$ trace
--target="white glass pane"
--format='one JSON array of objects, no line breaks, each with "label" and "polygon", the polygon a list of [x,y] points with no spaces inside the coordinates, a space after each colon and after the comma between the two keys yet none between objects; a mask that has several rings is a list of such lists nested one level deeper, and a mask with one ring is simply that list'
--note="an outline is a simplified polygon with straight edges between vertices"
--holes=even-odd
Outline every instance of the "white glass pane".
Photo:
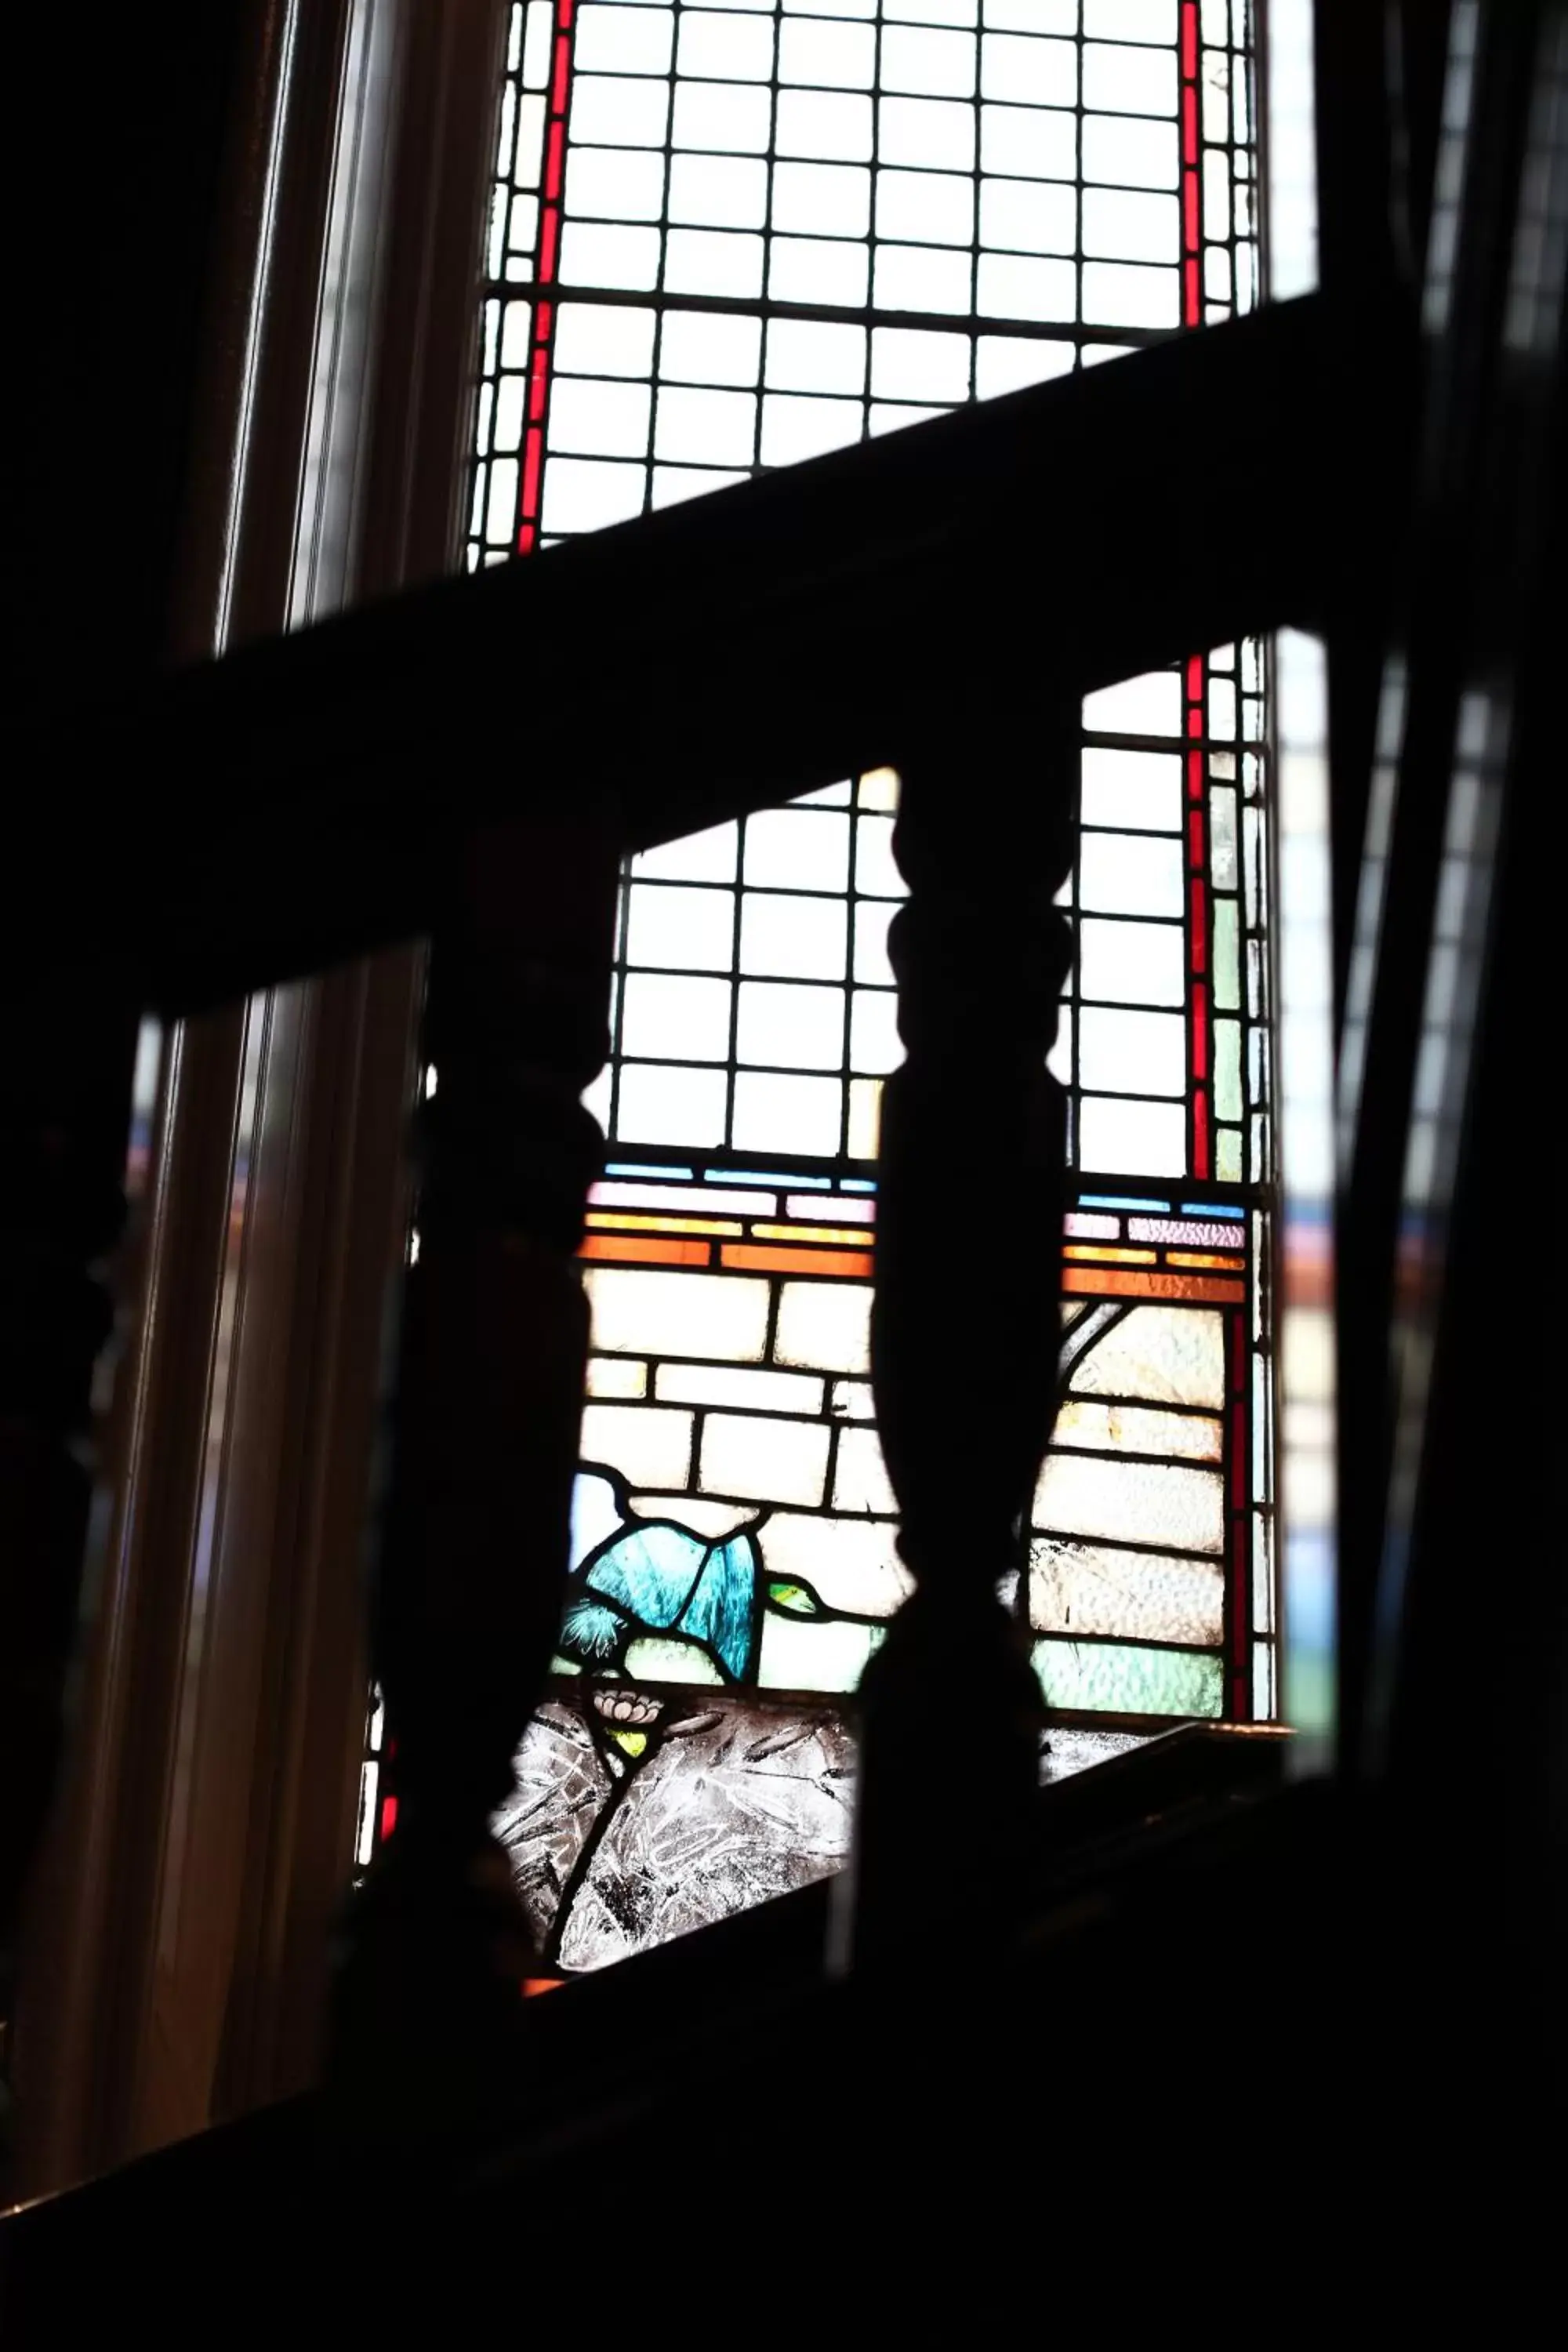
[{"label": "white glass pane", "polygon": [[[814,1415],[821,1412],[822,1379],[797,1372],[784,1372],[685,1363],[665,1363],[657,1373],[657,1394],[661,1402],[727,1406],[757,1412],[789,1412]],[[1104,1412],[1104,1408],[1079,1404],[1079,1413]],[[1163,1414],[1161,1422],[1180,1421],[1180,1417]]]},{"label": "white glass pane", "polygon": [[1079,1024],[1079,1077],[1083,1087],[1173,1097],[1184,1096],[1186,1086],[1185,1022],[1181,1014],[1083,1007]]},{"label": "white glass pane", "polygon": [[1002,254],[983,254],[980,258],[976,308],[982,314],[1000,318],[1036,319],[1042,320],[1072,320],[1078,310],[1077,265],[1070,260],[1043,260]]},{"label": "white glass pane", "polygon": [[591,1306],[593,1345],[601,1350],[638,1355],[664,1355],[678,1346],[681,1354],[740,1362],[762,1360],[766,1339],[770,1291],[766,1280],[697,1273],[589,1266],[584,1277]]},{"label": "white glass pane", "polygon": [[872,403],[868,413],[868,431],[872,437],[929,421],[933,417],[948,413],[945,409],[908,404]]},{"label": "white glass pane", "polygon": [[664,195],[664,160],[661,154],[637,148],[594,148],[574,149],[567,159],[564,207],[569,215],[626,221],[655,221],[660,217]]},{"label": "white glass pane", "polygon": [[1043,1468],[1034,1501],[1033,1524],[1042,1528],[1127,1540],[1163,1543],[1184,1549],[1214,1553],[1222,1550],[1224,1528],[1223,1484],[1217,1473],[1194,1468],[1093,1460],[1069,1455],[1051,1455]]},{"label": "white glass pane", "polygon": [[768,1520],[765,1538],[770,1570],[780,1580],[810,1582],[827,1607],[868,1615],[890,1615],[912,1589],[912,1580],[899,1560],[894,1545],[897,1529],[887,1523],[839,1517],[818,1518],[777,1512]]},{"label": "white glass pane", "polygon": [[669,69],[675,12],[667,8],[606,5],[606,0],[584,0],[577,12],[573,60],[581,74],[599,70],[619,74],[664,73]]},{"label": "white glass pane", "polygon": [[568,373],[632,377],[647,375],[651,369],[656,313],[651,310],[631,306],[564,302],[558,308],[554,353],[556,370]]},{"label": "white glass pane", "polygon": [[1109,826],[1151,831],[1178,831],[1181,824],[1181,761],[1179,753],[1141,752],[1086,745],[1081,756],[1081,822],[1087,826]]},{"label": "white glass pane", "polygon": [[679,970],[729,971],[733,961],[733,896],[726,891],[634,883],[627,893],[626,955],[629,965]]},{"label": "white glass pane", "polygon": [[562,237],[561,274],[563,283],[636,291],[648,291],[657,284],[661,237],[658,227],[635,227],[567,221]]},{"label": "white glass pane", "polygon": [[775,299],[859,308],[866,303],[868,282],[868,250],[863,245],[816,238],[773,237],[769,277],[769,294]]},{"label": "white glass pane", "polygon": [[594,456],[629,457],[647,455],[650,396],[647,384],[562,377],[556,383],[551,401],[547,440],[549,448]]},{"label": "white glass pane", "polygon": [[860,439],[864,416],[859,402],[768,394],[763,401],[762,462],[770,466],[790,465]]},{"label": "white glass pane", "polygon": [[863,1160],[874,1160],[879,1154],[879,1125],[884,1080],[879,1077],[855,1077],[850,1080],[848,1094],[848,1118],[846,1149],[849,1158]]},{"label": "white glass pane", "polygon": [[870,173],[865,166],[780,163],[773,167],[773,223],[777,229],[840,236],[864,236],[869,226]]},{"label": "white glass pane", "polygon": [[676,85],[672,133],[673,145],[679,148],[757,153],[766,152],[772,122],[772,94],[766,88],[742,83],[681,82]]},{"label": "white glass pane", "polygon": [[1077,167],[1077,143],[1074,115],[995,103],[981,107],[981,162],[984,171],[1039,178],[1073,179]]},{"label": "white glass pane", "polygon": [[1079,30],[1078,0],[984,0],[982,15],[985,27],[1017,32],[1073,37]]},{"label": "white glass pane", "polygon": [[1080,838],[1079,894],[1080,905],[1087,912],[1179,917],[1184,906],[1183,855],[1180,840],[1084,832]]},{"label": "white glass pane", "polygon": [[677,59],[678,74],[735,81],[766,81],[772,74],[773,59],[773,24],[765,16],[699,11],[682,8]]},{"label": "white glass pane", "polygon": [[1180,320],[1178,271],[1173,268],[1164,269],[1104,262],[1085,262],[1083,276],[1083,314],[1086,323],[1160,328],[1174,327]]},{"label": "white glass pane", "polygon": [[1174,49],[1115,47],[1088,42],[1083,49],[1083,102],[1086,109],[1133,114],[1173,116],[1176,110],[1177,74]]},{"label": "white glass pane", "polygon": [[743,982],[738,991],[736,1060],[744,1065],[837,1070],[843,1066],[845,1008],[842,990],[805,983]]},{"label": "white glass pane", "polygon": [[774,320],[769,328],[764,382],[771,388],[827,394],[859,393],[865,386],[868,339],[864,327],[792,320]]},{"label": "white glass pane", "polygon": [[490,468],[485,530],[487,539],[493,543],[503,543],[510,541],[515,521],[518,477],[518,467],[515,460],[499,460]]},{"label": "white glass pane", "polygon": [[1079,992],[1087,1000],[1122,1002],[1144,1004],[1181,1005],[1185,994],[1184,937],[1179,925],[1121,922],[1088,919],[1078,925]]},{"label": "white glass pane", "polygon": [[1083,0],[1082,30],[1088,38],[1173,45],[1177,36],[1177,0]]},{"label": "white glass pane", "polygon": [[616,1102],[616,1136],[619,1140],[672,1145],[713,1147],[723,1143],[729,1080],[726,1072],[626,1062],[620,1068]]},{"label": "white glass pane", "polygon": [[759,159],[704,154],[679,154],[671,159],[669,218],[676,223],[705,224],[726,228],[760,228],[766,219],[767,166]]},{"label": "white glass pane", "polygon": [[672,310],[665,313],[659,355],[660,374],[667,379],[687,378],[713,384],[751,385],[757,381],[761,340],[761,320],[753,317],[734,317]]},{"label": "white glass pane", "polygon": [[1072,372],[1075,352],[1071,342],[1019,336],[981,336],[976,344],[976,397],[984,398],[998,395]]},{"label": "white glass pane", "polygon": [[964,314],[972,308],[972,269],[970,254],[915,247],[879,246],[875,250],[874,299],[877,307],[896,310]]},{"label": "white glass pane", "polygon": [[574,79],[571,105],[571,134],[574,146],[585,142],[659,147],[664,142],[668,123],[669,94],[667,83],[616,77],[602,77],[581,72]]},{"label": "white glass pane", "polygon": [[1090,731],[1153,735],[1178,735],[1181,730],[1181,679],[1174,670],[1142,674],[1085,696],[1082,708],[1084,728]]},{"label": "white glass pane", "polygon": [[505,303],[500,346],[500,364],[505,368],[524,368],[527,364],[531,311],[530,303],[510,299]]},{"label": "white glass pane", "polygon": [[839,1080],[742,1070],[735,1077],[731,1141],[738,1150],[832,1156],[839,1150],[844,1090]]},{"label": "white glass pane", "polygon": [[684,1486],[690,1471],[693,1413],[637,1405],[594,1403],[584,1407],[580,1454],[584,1460],[606,1463],[622,1473],[631,1484],[679,1488]]},{"label": "white glass pane", "polygon": [[980,92],[986,99],[1056,107],[1073,107],[1077,99],[1077,51],[1073,42],[988,32],[981,39]]},{"label": "white glass pane", "polygon": [[650,503],[655,511],[709,492],[735,486],[752,478],[751,468],[731,470],[688,466],[655,464],[652,475]]},{"label": "white glass pane", "polygon": [[1076,194],[1073,189],[1051,184],[1004,179],[990,179],[981,182],[980,241],[983,246],[1042,253],[1068,254],[1075,246]]},{"label": "white glass pane", "polygon": [[884,1627],[841,1621],[814,1622],[770,1611],[764,1619],[759,1653],[758,1681],[763,1689],[850,1692],[858,1688],[868,1661],[884,1638]]},{"label": "white glass pane", "polygon": [[959,403],[969,396],[971,340],[965,335],[950,332],[882,328],[873,331],[871,354],[871,389],[884,399]]},{"label": "white glass pane", "polygon": [[856,905],[854,921],[854,976],[857,981],[875,985],[893,985],[894,976],[887,950],[888,927],[900,910],[896,904],[859,901]]},{"label": "white glass pane", "polygon": [[527,380],[521,376],[508,376],[500,380],[497,391],[492,446],[499,451],[515,450],[520,445]]},{"label": "white glass pane", "polygon": [[874,897],[905,897],[907,888],[893,856],[893,818],[861,814],[856,819],[855,887],[858,893]]},{"label": "white glass pane", "polygon": [[1084,1095],[1079,1104],[1079,1160],[1080,1167],[1108,1174],[1179,1176],[1186,1172],[1185,1111],[1182,1104],[1150,1103]]},{"label": "white glass pane", "polygon": [[877,1432],[874,1428],[843,1429],[840,1433],[833,1490],[833,1508],[847,1513],[892,1516],[897,1511],[897,1501],[889,1483]]},{"label": "white glass pane", "polygon": [[881,100],[878,111],[878,157],[884,163],[963,170],[973,169],[975,140],[974,109],[971,104],[932,100],[891,97]]},{"label": "white glass pane", "polygon": [[816,1505],[823,1501],[829,1432],[824,1423],[743,1417],[715,1412],[707,1415],[701,1442],[699,1484],[705,1492],[729,1494],[742,1498]]},{"label": "white glass pane", "polygon": [[[587,1370],[586,1391],[590,1397],[629,1399],[642,1397],[647,1393],[647,1368],[641,1362],[607,1357],[595,1357],[590,1360]],[[744,1378],[745,1374],[736,1373],[732,1377]]]},{"label": "white glass pane", "polygon": [[1127,1452],[1218,1462],[1222,1459],[1223,1432],[1219,1419],[1129,1405],[1103,1405],[1070,1399],[1063,1403],[1053,1429],[1052,1444],[1116,1453]]},{"label": "white glass pane", "polygon": [[659,459],[747,467],[754,461],[757,398],[751,393],[663,386],[658,394],[655,451]]},{"label": "white glass pane", "polygon": [[850,1067],[857,1072],[884,1074],[897,1067],[904,1057],[904,1048],[897,1029],[897,997],[889,992],[861,990],[854,992],[851,1020]]},{"label": "white glass pane", "polygon": [[871,155],[872,110],[869,98],[846,93],[786,89],[778,94],[776,151],[782,156],[855,162],[868,161]]},{"label": "white glass pane", "polygon": [[763,240],[760,236],[690,229],[671,228],[668,233],[665,285],[669,291],[722,296],[754,296],[762,290]]},{"label": "white glass pane", "polygon": [[878,13],[877,0],[781,0],[784,16],[822,16],[850,19],[874,19]]},{"label": "white glass pane", "polygon": [[869,1284],[832,1280],[816,1282],[784,1282],[780,1287],[775,1358],[782,1364],[846,1373],[864,1373],[869,1370],[869,1317],[871,1296]]},{"label": "white glass pane", "polygon": [[1083,197],[1083,249],[1086,255],[1136,261],[1175,263],[1181,252],[1178,197],[1119,188],[1087,188]]},{"label": "white glass pane", "polygon": [[963,245],[971,244],[973,229],[973,189],[971,178],[952,174],[882,169],[877,174],[876,226],[878,236]]},{"label": "white glass pane", "polygon": [[845,976],[847,909],[843,902],[826,898],[747,892],[742,894],[740,969],[749,974],[839,980]]},{"label": "white glass pane", "polygon": [[1174,123],[1125,117],[1086,115],[1081,134],[1085,183],[1121,184],[1140,188],[1177,189],[1179,171],[1178,132]]},{"label": "white glass pane", "polygon": [[779,79],[782,84],[812,84],[833,88],[870,89],[875,77],[876,36],[871,26],[839,23],[815,23],[798,20],[783,24],[779,47]]},{"label": "white glass pane", "polygon": [[732,822],[696,833],[638,854],[633,859],[633,876],[641,878],[658,877],[674,880],[722,882],[735,879],[738,850],[738,826]]},{"label": "white glass pane", "polygon": [[882,35],[880,72],[881,87],[890,92],[907,92],[935,97],[961,98],[970,96],[974,89],[976,42],[972,33],[889,26]]},{"label": "white glass pane", "polygon": [[748,883],[791,889],[841,890],[847,887],[850,818],[829,811],[786,809],[759,811],[748,818],[745,831],[743,877]]},{"label": "white glass pane", "polygon": [[662,1057],[719,1063],[729,1058],[731,994],[730,982],[635,971],[627,974],[624,989],[620,1038],[620,1051],[634,1057]]},{"label": "white glass pane", "polygon": [[591,531],[612,525],[642,512],[647,469],[639,465],[553,456],[545,466],[542,528],[550,535]]}]

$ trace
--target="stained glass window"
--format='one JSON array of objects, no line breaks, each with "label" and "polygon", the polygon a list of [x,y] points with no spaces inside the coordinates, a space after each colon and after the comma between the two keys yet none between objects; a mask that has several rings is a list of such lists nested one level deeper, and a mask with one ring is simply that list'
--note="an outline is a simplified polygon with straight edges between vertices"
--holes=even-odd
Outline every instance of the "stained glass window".
[{"label": "stained glass window", "polygon": [[[537,555],[554,541],[1230,315],[1255,300],[1257,235],[1250,10],[1241,0],[746,0],[724,7],[531,0],[512,9],[489,242],[468,561]],[[857,1679],[907,1589],[868,1376],[880,1087],[900,1055],[886,935],[904,889],[890,850],[899,779],[879,770],[635,857],[622,886],[608,1066],[590,1098],[610,1142],[582,1252],[594,1328],[567,1603],[551,1695],[528,1731],[500,1828],[549,1960],[591,1967],[834,1869],[847,1850]],[[1074,1198],[1064,1237],[1063,1404],[1011,1591],[1054,1718],[1044,1770],[1065,1773],[1179,1717],[1267,1717],[1274,1709],[1271,1519],[1269,1009],[1264,656],[1244,642],[1090,696],[1084,708],[1081,844],[1066,893],[1079,946],[1052,1066],[1068,1092]],[[992,1198],[982,1163],[953,1206],[954,1245],[991,1263],[1029,1203]]]}]

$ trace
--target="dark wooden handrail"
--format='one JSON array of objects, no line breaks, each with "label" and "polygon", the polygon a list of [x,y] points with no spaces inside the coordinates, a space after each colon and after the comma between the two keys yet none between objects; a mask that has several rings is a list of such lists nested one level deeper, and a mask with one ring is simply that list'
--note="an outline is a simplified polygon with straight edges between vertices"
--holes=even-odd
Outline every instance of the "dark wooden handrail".
[{"label": "dark wooden handrail", "polygon": [[[1387,349],[1360,350],[1354,387],[1334,381],[1345,350],[1321,298],[1311,297],[602,532],[531,562],[434,584],[189,672],[153,693],[103,751],[116,768],[151,781],[106,848],[99,948],[138,973],[149,1004],[177,1015],[431,929],[444,880],[477,830],[614,798],[627,848],[643,847],[897,757],[939,707],[1036,689],[1068,698],[1237,635],[1315,619],[1337,551],[1366,525],[1365,488],[1408,352],[1392,311]],[[1347,466],[1345,435],[1325,436],[1323,416],[1354,392],[1367,466]],[[164,810],[180,812],[182,856],[164,840]],[[189,809],[207,811],[193,871]]]}]

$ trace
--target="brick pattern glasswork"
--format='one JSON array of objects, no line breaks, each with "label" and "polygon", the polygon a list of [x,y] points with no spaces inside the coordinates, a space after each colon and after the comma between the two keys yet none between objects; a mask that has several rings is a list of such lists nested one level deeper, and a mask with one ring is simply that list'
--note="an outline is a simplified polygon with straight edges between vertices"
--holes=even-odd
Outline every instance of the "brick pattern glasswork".
[{"label": "brick pattern glasswork", "polygon": [[[468,562],[537,559],[553,542],[1246,310],[1258,280],[1249,9],[1220,0],[816,0],[721,7],[528,0],[512,11],[488,265]],[[880,1087],[901,1055],[886,932],[904,892],[890,850],[899,779],[879,770],[632,859],[622,888],[608,1066],[589,1099],[610,1141],[581,1254],[595,1320],[567,1601],[551,1696],[529,1731],[500,1829],[549,1963],[593,1967],[836,1868],[846,1850],[857,1679],[908,1588],[868,1383]],[[1079,944],[1052,1065],[1068,1091],[1074,1198],[1064,1237],[1063,1406],[1009,1586],[1057,1725],[1046,1769],[1068,1770],[1178,1716],[1265,1717],[1273,1713],[1268,894],[1263,655],[1244,643],[1092,695],[1084,710],[1080,850],[1065,897]],[[996,1198],[980,1164],[952,1208],[952,1245],[994,1279],[1029,1202]]]}]

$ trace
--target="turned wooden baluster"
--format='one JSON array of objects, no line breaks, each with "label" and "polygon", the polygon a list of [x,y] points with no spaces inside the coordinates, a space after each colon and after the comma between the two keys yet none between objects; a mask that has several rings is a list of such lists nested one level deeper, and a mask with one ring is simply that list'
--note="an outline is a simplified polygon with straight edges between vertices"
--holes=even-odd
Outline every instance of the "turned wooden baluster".
[{"label": "turned wooden baluster", "polygon": [[990,719],[968,733],[933,726],[905,761],[894,852],[911,895],[889,932],[906,1064],[888,1080],[882,1118],[871,1358],[883,1452],[901,1513],[900,1553],[916,1584],[861,1682],[863,1738],[853,1868],[839,1914],[839,1954],[862,1963],[916,1958],[957,1937],[967,1952],[1005,1937],[1016,1913],[1019,1854],[1037,1783],[1042,1705],[1022,1625],[997,1600],[1000,1580],[1023,1565],[1027,1508],[1055,1414],[1065,1155],[1065,1096],[1045,1067],[1071,950],[1069,927],[1051,901],[1068,871],[1076,822],[1079,721],[1076,707],[1050,725],[1030,717],[1013,732]]},{"label": "turned wooden baluster", "polygon": [[384,1514],[374,1650],[395,1748],[396,1827],[356,1906],[335,2007],[335,2079],[354,2129],[427,2143],[501,2125],[517,2095],[522,1980],[531,1961],[525,1923],[489,1820],[510,1787],[511,1759],[543,1685],[560,1624],[588,1335],[586,1303],[574,1263],[588,1188],[602,1170],[603,1134],[578,1097],[605,1061],[619,844],[606,825],[500,827],[475,847],[432,946],[426,1043],[438,1082],[423,1112],[418,1256],[405,1285],[393,1473]]}]

